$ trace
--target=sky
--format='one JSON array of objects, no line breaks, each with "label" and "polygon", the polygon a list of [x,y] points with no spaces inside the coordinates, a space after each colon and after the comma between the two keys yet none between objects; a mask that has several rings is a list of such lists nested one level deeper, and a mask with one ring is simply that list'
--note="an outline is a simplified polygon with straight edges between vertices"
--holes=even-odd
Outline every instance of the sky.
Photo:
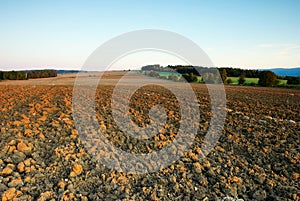
[{"label": "sky", "polygon": [[[0,0],[0,70],[42,69],[46,68],[63,69],[81,69],[85,61],[94,50],[102,44],[114,37],[131,31],[143,29],[159,29],[171,31],[184,36],[198,44],[207,54],[216,66],[221,66],[247,68],[300,67],[300,0],[255,0],[251,1],[237,0],[186,0],[118,0],[106,1],[96,0],[92,1],[62,0]],[[121,68],[132,68],[142,64],[159,63],[163,65],[180,63],[177,58],[149,53],[149,55],[144,57],[137,55],[116,63]]]}]

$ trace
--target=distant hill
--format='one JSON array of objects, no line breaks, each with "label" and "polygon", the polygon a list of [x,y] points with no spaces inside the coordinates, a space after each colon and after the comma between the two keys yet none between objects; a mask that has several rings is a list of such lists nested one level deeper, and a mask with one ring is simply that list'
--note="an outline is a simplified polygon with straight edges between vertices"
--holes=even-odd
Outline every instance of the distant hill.
[{"label": "distant hill", "polygon": [[280,68],[264,69],[259,69],[262,70],[267,70],[271,71],[280,76],[300,76],[300,67],[296,67],[298,68]]}]

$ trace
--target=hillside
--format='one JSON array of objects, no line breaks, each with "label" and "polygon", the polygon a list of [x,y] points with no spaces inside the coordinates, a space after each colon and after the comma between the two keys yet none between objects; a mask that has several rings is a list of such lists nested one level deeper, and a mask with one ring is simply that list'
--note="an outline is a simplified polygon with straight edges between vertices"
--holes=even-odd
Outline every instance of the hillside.
[{"label": "hillside", "polygon": [[263,69],[264,70],[269,70],[280,76],[300,76],[300,67],[296,67],[298,68],[279,68]]}]

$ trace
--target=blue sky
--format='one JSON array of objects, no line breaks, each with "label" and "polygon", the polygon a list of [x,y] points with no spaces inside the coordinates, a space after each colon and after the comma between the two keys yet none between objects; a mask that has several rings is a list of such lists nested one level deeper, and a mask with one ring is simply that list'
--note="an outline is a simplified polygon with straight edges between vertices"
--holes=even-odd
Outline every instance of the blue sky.
[{"label": "blue sky", "polygon": [[[18,0],[0,1],[0,70],[34,69],[43,68],[72,69],[80,69],[87,57],[100,45],[113,37],[129,31],[141,29],[162,29],[172,31],[187,37],[197,43],[209,56],[216,66],[227,66],[247,68],[292,67],[300,66],[300,0],[266,0],[262,1],[228,0],[214,0],[210,1],[198,0],[183,1],[175,0],[136,0],[94,1],[28,0],[24,1]],[[152,62],[158,63],[159,59]]]}]

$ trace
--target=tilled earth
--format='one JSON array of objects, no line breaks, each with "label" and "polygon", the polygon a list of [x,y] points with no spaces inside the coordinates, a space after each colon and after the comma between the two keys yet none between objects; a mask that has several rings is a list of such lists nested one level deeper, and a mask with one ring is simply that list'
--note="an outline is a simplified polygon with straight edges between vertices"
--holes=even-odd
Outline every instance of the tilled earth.
[{"label": "tilled earth", "polygon": [[[209,127],[211,116],[209,95],[205,85],[192,85],[198,98],[200,113],[200,123],[197,135],[192,146],[181,158],[160,171],[146,174],[124,173],[106,167],[89,152],[80,138],[80,133],[76,130],[72,113],[72,86],[0,86],[0,117],[1,121],[0,142],[0,194],[3,200],[208,200],[238,200],[300,200],[300,91],[287,89],[230,86],[226,87],[227,107],[227,114],[223,132],[214,149],[204,158],[200,157],[201,152],[200,145]],[[155,103],[164,107],[167,118],[166,125],[150,140],[139,140],[129,137],[118,128],[113,119],[110,109],[110,101],[114,86],[106,85],[98,88],[96,96],[96,104],[97,118],[108,139],[116,146],[132,154],[149,152],[161,149],[173,140],[178,130],[180,115],[178,103],[171,92],[161,87],[151,86],[141,88],[131,97],[130,110],[132,121],[141,127],[150,123],[149,110]]]}]

